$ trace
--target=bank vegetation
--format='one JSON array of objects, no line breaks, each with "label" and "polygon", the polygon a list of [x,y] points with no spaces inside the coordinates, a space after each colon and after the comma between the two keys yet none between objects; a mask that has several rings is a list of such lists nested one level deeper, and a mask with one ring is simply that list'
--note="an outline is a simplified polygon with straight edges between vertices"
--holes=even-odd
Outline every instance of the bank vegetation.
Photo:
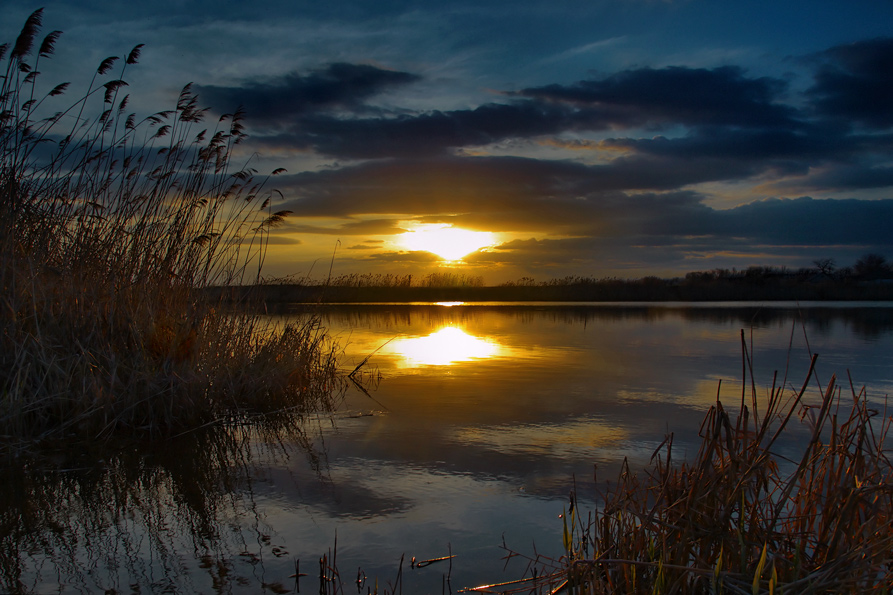
[{"label": "bank vegetation", "polygon": [[324,405],[337,381],[332,346],[315,320],[274,329],[256,315],[208,299],[195,290],[214,285],[250,285],[260,274],[270,229],[289,213],[273,210],[275,194],[265,189],[266,179],[249,167],[236,167],[233,156],[244,135],[241,112],[223,115],[216,123],[204,124],[207,114],[188,84],[170,108],[141,117],[130,111],[125,77],[138,62],[141,45],[121,57],[104,58],[85,88],[72,100],[66,99],[70,83],[44,84],[39,69],[53,57],[62,32],[41,33],[42,10],[29,17],[15,43],[0,45],[0,381],[0,448],[16,450],[37,441],[74,436],[94,439],[115,435],[162,436],[213,423],[232,422],[255,413],[286,408],[312,408]]},{"label": "bank vegetation", "polygon": [[[626,468],[601,496],[604,505],[585,522],[569,520],[566,531],[565,583],[569,592],[583,594],[631,593],[890,593],[893,588],[893,464],[889,458],[892,416],[886,405],[880,408],[848,379],[831,378],[824,386],[817,384],[816,356],[801,388],[790,391],[778,377],[765,400],[745,388],[741,401],[727,410],[720,401],[710,409],[701,426],[701,449],[689,460],[677,460],[670,435],[654,455],[651,467],[641,474]],[[789,439],[795,425],[805,430],[805,437]]]},{"label": "bank vegetation", "polygon": [[[482,277],[441,271],[421,276],[386,274],[347,274],[320,281],[304,279],[269,282],[248,291],[260,295],[267,304],[308,303],[415,302],[457,301],[476,302],[499,301],[610,302],[653,301],[703,302],[708,301],[893,301],[893,269],[883,255],[871,253],[863,256],[852,266],[836,269],[831,259],[817,259],[815,267],[792,269],[782,267],[752,266],[742,270],[719,269],[691,272],[682,277],[662,278],[651,276],[636,279],[572,276],[539,281],[529,276],[496,285],[486,285]],[[213,299],[242,300],[247,289],[236,286],[214,286],[206,290]]]}]

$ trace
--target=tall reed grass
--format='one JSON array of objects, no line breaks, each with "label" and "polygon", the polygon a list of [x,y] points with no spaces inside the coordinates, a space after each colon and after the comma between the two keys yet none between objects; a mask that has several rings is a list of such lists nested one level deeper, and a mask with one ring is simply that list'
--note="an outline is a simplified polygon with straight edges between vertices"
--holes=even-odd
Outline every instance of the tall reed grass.
[{"label": "tall reed grass", "polygon": [[[805,381],[798,390],[786,389],[784,380],[772,384],[766,399],[758,399],[751,369],[736,412],[730,413],[719,401],[709,410],[701,426],[701,445],[695,456],[677,459],[671,434],[653,454],[651,466],[638,474],[625,462],[619,477],[599,494],[600,508],[583,519],[572,492],[564,522],[564,558],[529,557],[531,577],[499,586],[481,586],[467,591],[491,593],[569,593],[573,594],[658,593],[770,594],[779,593],[893,593],[893,465],[890,458],[892,415],[885,405],[880,409],[869,400],[865,390],[839,386],[836,376],[819,386],[814,355]],[[813,381],[817,385],[813,397],[807,393]],[[745,362],[751,362],[745,347]]]},{"label": "tall reed grass", "polygon": [[[474,276],[457,273],[434,272],[413,279],[413,275],[381,274],[368,273],[364,274],[347,274],[334,277],[325,281],[324,285],[330,287],[400,289],[415,287],[433,288],[483,287],[483,278],[479,276]],[[307,283],[312,286],[316,284]]]},{"label": "tall reed grass", "polygon": [[170,109],[141,117],[128,110],[130,99],[124,77],[139,60],[142,45],[123,56],[103,59],[82,94],[75,101],[64,100],[70,83],[44,86],[39,68],[52,57],[61,34],[56,30],[40,38],[42,9],[30,15],[15,43],[0,46],[0,175],[0,431],[4,446],[73,434],[95,437],[122,431],[154,435],[175,432],[252,411],[323,403],[337,381],[332,348],[316,321],[275,329],[255,315],[228,311],[202,298],[199,288],[259,281],[271,228],[290,213],[272,210],[275,193],[263,189],[268,180],[249,167],[236,168],[232,157],[245,137],[242,112],[226,114],[208,128],[201,125],[207,114],[188,84]]},{"label": "tall reed grass", "polygon": [[40,461],[0,467],[0,593],[155,593],[288,592],[282,585],[295,582],[286,578],[292,562],[276,529],[265,520],[264,503],[255,497],[267,479],[268,465],[288,466],[306,457],[311,472],[324,473],[324,458],[307,423],[287,414],[266,416],[259,423],[217,426],[164,441],[144,442],[110,452],[102,443],[43,452]]}]

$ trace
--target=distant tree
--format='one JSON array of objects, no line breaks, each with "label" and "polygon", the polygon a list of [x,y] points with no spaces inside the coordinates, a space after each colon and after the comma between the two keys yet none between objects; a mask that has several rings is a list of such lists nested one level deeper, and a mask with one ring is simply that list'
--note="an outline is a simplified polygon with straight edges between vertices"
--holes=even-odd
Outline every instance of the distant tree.
[{"label": "distant tree", "polygon": [[813,263],[816,267],[820,274],[824,275],[831,276],[835,268],[835,262],[833,258],[823,258],[814,260]]},{"label": "distant tree", "polygon": [[712,281],[717,278],[717,273],[714,271],[694,271],[686,274],[685,277],[685,281],[689,283],[706,283]]},{"label": "distant tree", "polygon": [[889,264],[884,256],[876,253],[870,253],[864,255],[856,261],[853,267],[855,275],[867,280],[872,280],[889,277],[893,273]]},{"label": "distant tree", "polygon": [[770,272],[770,268],[756,265],[752,265],[747,268],[744,272],[744,277],[749,280],[753,280],[760,279],[766,277]]}]

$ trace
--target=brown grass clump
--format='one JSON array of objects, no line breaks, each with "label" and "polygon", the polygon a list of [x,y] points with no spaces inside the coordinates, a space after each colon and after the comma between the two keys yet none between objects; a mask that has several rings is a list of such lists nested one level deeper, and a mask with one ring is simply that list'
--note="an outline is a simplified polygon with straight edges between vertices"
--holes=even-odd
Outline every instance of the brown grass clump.
[{"label": "brown grass clump", "polygon": [[252,168],[233,168],[232,155],[244,136],[241,112],[221,116],[215,127],[196,131],[207,113],[187,84],[173,108],[142,118],[129,112],[124,73],[140,59],[138,45],[122,60],[111,56],[101,63],[83,96],[55,111],[69,83],[46,89],[40,84],[39,63],[52,57],[61,32],[53,31],[37,46],[42,17],[40,9],[30,16],[15,44],[0,47],[0,155],[0,446],[74,434],[92,437],[119,432],[161,435],[258,410],[300,405],[315,406],[326,399],[335,382],[331,348],[316,322],[276,329],[265,325],[260,317],[224,310],[201,298],[201,288],[258,281],[271,228],[289,213],[272,209],[272,197]]},{"label": "brown grass clump", "polygon": [[[601,494],[602,507],[584,523],[578,519],[573,495],[565,527],[566,556],[556,562],[541,557],[530,560],[540,568],[537,578],[524,580],[525,591],[585,594],[643,593],[749,593],[890,593],[893,589],[893,466],[889,457],[891,412],[874,409],[864,391],[842,390],[833,376],[811,404],[806,394],[814,375],[815,355],[803,386],[785,397],[783,387],[772,385],[766,404],[759,403],[753,388],[749,407],[744,394],[734,419],[718,400],[701,425],[701,446],[693,460],[675,461],[671,434],[653,456],[651,466],[642,474],[635,474],[625,463],[618,479]],[[501,590],[471,589],[482,592],[520,592],[513,587]],[[789,434],[805,429],[804,436],[793,437]]]},{"label": "brown grass clump", "polygon": [[[645,592],[808,593],[889,593],[893,585],[893,468],[889,459],[887,438],[891,419],[885,410],[883,417],[869,405],[864,391],[845,396],[832,376],[818,404],[809,407],[803,402],[808,382],[784,404],[783,388],[773,388],[762,416],[742,403],[734,423],[720,402],[710,410],[702,426],[700,451],[691,463],[673,464],[671,440],[643,479],[625,471],[607,495],[605,506],[588,529],[594,557],[573,560],[571,567],[584,593]],[[793,416],[799,413],[811,430],[796,459],[773,452]]]}]

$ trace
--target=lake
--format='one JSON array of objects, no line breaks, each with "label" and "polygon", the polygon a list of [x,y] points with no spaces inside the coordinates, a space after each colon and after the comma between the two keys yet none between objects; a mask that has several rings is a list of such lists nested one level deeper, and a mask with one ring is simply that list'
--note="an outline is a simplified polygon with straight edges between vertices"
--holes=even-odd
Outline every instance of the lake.
[{"label": "lake", "polygon": [[[151,448],[133,447],[113,456],[101,452],[58,452],[54,464],[5,470],[0,568],[3,590],[34,592],[259,592],[319,592],[320,556],[337,566],[346,591],[375,589],[433,594],[522,577],[529,557],[539,556],[541,570],[562,553],[562,514],[574,489],[583,516],[597,504],[596,489],[616,477],[625,458],[633,469],[643,468],[669,432],[674,434],[674,458],[697,448],[699,423],[717,398],[735,412],[745,389],[750,404],[751,381],[761,402],[773,382],[797,389],[803,384],[812,352],[820,354],[806,402],[814,404],[833,374],[848,395],[850,378],[881,409],[893,385],[893,309],[887,303],[543,304],[391,304],[297,307],[287,317],[319,316],[341,348],[345,372],[359,368],[332,413],[322,413],[297,425],[283,421],[185,436]],[[743,375],[742,335],[754,373]],[[411,560],[426,561],[451,555],[455,558],[412,567]],[[295,585],[296,561],[303,576]]]}]

